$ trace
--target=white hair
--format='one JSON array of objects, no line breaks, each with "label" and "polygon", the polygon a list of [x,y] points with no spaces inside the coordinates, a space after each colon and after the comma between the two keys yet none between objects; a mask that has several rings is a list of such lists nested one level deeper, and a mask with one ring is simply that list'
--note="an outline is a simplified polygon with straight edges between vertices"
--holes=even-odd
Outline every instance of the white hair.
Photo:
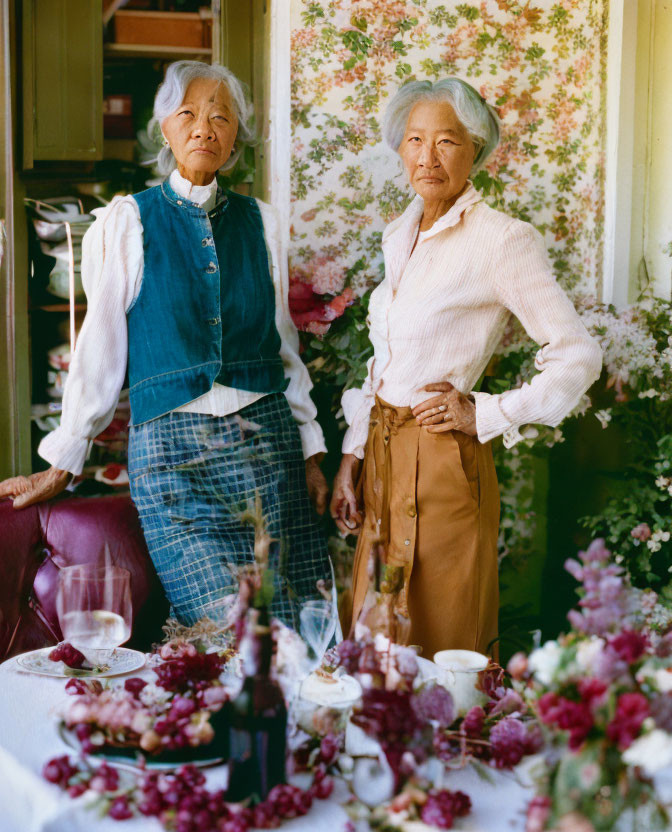
[{"label": "white hair", "polygon": [[456,77],[450,77],[433,83],[429,81],[411,81],[402,86],[393,97],[385,110],[382,126],[383,138],[390,147],[397,152],[402,141],[411,110],[419,101],[448,101],[455,111],[457,117],[467,131],[476,149],[472,171],[479,169],[498,144],[500,134],[499,119],[493,107],[488,104],[472,86]]},{"label": "white hair", "polygon": [[[245,145],[255,144],[255,136],[252,124],[253,109],[244,85],[228,68],[218,64],[208,64],[198,61],[182,60],[173,63],[168,66],[164,80],[159,86],[154,100],[153,115],[148,124],[147,131],[150,139],[163,140],[161,127],[164,120],[178,109],[182,103],[188,87],[194,80],[202,78],[217,80],[226,85],[231,95],[233,108],[238,120],[238,130],[233,150],[230,157],[222,167],[223,172],[234,167],[240,157]],[[159,152],[156,160],[159,172],[167,177],[176,167],[176,161],[170,146],[166,145]]]}]

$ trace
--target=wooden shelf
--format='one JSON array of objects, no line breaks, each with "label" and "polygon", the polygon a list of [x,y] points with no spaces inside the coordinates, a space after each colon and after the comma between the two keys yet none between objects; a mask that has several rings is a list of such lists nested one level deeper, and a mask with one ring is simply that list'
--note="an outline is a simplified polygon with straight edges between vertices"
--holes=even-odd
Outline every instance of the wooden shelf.
[{"label": "wooden shelf", "polygon": [[107,43],[104,47],[104,57],[109,58],[142,58],[172,60],[184,59],[211,58],[213,49],[205,47],[190,47],[168,46],[137,44],[129,44]]}]

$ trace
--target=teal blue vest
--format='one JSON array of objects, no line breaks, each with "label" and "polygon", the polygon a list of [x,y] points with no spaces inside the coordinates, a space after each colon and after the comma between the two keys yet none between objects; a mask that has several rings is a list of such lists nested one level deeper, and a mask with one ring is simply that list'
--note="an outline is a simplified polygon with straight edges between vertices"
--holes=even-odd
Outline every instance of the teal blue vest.
[{"label": "teal blue vest", "polygon": [[229,191],[225,196],[220,192],[214,209],[208,213],[194,203],[178,196],[167,181],[133,196],[139,207],[144,239],[144,270],[140,292],[128,312],[128,365],[132,423],[138,425],[171,411],[209,391],[214,382],[246,391],[268,393],[284,391],[287,385],[280,353],[280,339],[275,323],[275,297],[260,212],[255,200]]}]

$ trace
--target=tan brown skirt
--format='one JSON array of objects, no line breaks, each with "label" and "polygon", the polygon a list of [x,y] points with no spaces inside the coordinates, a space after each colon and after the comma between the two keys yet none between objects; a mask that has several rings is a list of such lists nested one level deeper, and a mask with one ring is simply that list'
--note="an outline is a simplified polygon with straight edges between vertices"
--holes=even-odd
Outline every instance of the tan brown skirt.
[{"label": "tan brown skirt", "polygon": [[409,407],[393,407],[378,398],[371,414],[370,428],[359,486],[365,514],[354,561],[351,613],[346,612],[345,631],[354,627],[374,580],[382,578],[384,590],[394,591],[396,612],[411,618],[408,643],[422,646],[422,656],[429,658],[440,649],[469,649],[492,654],[497,634],[498,610],[498,577],[497,544],[499,517],[499,492],[490,445],[458,431],[431,433],[417,424]]}]

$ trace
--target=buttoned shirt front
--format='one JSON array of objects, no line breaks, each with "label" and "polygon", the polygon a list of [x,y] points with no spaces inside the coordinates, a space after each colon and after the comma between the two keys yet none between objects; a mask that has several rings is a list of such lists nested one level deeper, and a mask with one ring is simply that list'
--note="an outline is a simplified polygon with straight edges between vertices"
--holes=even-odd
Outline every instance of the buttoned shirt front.
[{"label": "buttoned shirt front", "polygon": [[507,447],[520,439],[519,426],[530,423],[556,425],[574,408],[585,391],[599,376],[602,358],[598,343],[589,335],[567,295],[555,281],[540,234],[531,225],[487,207],[471,183],[447,212],[419,237],[418,231],[424,204],[418,195],[400,217],[388,225],[382,238],[386,277],[371,294],[368,319],[369,333],[374,350],[363,387],[346,391],[341,402],[349,428],[343,441],[343,452],[363,456],[368,431],[369,415],[376,395],[395,406],[413,406],[437,394],[425,390],[427,384],[446,381],[463,393],[470,393],[483,373],[503,335],[509,317],[513,313],[540,347],[535,364],[539,372],[519,388],[495,395],[475,391],[478,440],[485,442],[503,433]]}]

